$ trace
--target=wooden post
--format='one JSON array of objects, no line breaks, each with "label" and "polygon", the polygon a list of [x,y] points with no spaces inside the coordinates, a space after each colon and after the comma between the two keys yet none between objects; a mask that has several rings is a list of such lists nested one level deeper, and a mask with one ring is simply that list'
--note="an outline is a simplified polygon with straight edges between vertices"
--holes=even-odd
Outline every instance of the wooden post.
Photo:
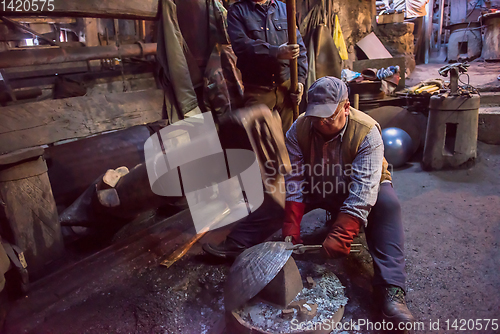
[{"label": "wooden post", "polygon": [[[296,4],[295,0],[286,0],[287,15],[288,35],[289,44],[297,44],[296,23]],[[298,71],[297,58],[290,60],[290,92],[295,93],[298,91]],[[294,104],[293,109],[293,120],[295,121],[298,117],[299,113],[298,106]]]},{"label": "wooden post", "polygon": [[359,109],[359,94],[354,94],[353,104],[355,109]]},{"label": "wooden post", "polygon": [[116,46],[118,46],[120,45],[119,38],[119,21],[118,19],[114,19],[113,21],[114,25],[114,29],[115,41]]},{"label": "wooden post", "polygon": [[28,266],[28,271],[31,275],[42,270],[46,264],[56,259],[62,255],[64,248],[56,206],[47,172],[47,166],[42,156],[43,148],[36,148],[21,150],[0,156],[0,195],[2,216],[6,218],[3,229],[8,229],[11,233],[12,242],[23,250]]},{"label": "wooden post", "polygon": [[[98,37],[97,20],[96,18],[85,18],[84,21],[85,29],[84,27],[85,35],[85,44],[87,47],[100,46]],[[88,63],[90,69],[100,69],[101,61],[99,60],[89,60]]]}]

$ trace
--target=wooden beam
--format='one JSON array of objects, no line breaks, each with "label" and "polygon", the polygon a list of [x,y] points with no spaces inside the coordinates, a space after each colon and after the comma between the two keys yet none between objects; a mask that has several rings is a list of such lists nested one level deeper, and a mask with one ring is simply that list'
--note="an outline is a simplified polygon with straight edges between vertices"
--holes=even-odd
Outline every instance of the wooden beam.
[{"label": "wooden beam", "polygon": [[44,147],[34,147],[31,148],[20,150],[8,154],[0,155],[0,166],[8,165],[21,162],[22,161],[34,158],[38,158],[40,156],[44,154]]},{"label": "wooden beam", "polygon": [[163,96],[163,90],[149,90],[143,91],[100,95],[89,97],[78,97],[56,100],[50,100],[0,108],[0,154],[9,152],[19,149],[48,144],[67,139],[84,137],[106,131],[127,128],[136,125],[149,123],[161,119]]},{"label": "wooden beam", "polygon": [[[3,69],[9,79],[13,80],[26,79],[33,80],[39,77],[60,75],[87,72],[87,65],[86,61],[81,61],[79,62],[75,62],[43,65],[27,66],[9,68]],[[19,88],[18,86],[13,88]]]},{"label": "wooden beam", "polygon": [[[39,0],[37,4],[39,9],[35,12],[31,6],[29,12],[24,9],[18,11],[7,8],[5,10],[2,9],[1,15],[6,16],[21,16],[25,17],[31,15],[42,16],[85,17],[121,18],[136,19],[153,19],[157,16],[158,8],[158,0],[143,0],[139,1],[121,0],[51,0],[47,1]],[[45,3],[43,9],[40,7]]]},{"label": "wooden beam", "polygon": [[57,24],[75,24],[76,22],[76,18],[62,17],[57,18],[53,17],[15,17],[11,19],[20,23],[36,24],[40,23]]}]

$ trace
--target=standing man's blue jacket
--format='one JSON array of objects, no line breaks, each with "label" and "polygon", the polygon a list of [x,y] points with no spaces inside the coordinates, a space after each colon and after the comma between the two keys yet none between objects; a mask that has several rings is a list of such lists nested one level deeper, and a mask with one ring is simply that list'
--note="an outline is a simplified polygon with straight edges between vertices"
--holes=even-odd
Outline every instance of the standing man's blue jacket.
[{"label": "standing man's blue jacket", "polygon": [[[271,88],[279,85],[290,78],[289,60],[278,60],[277,55],[279,46],[288,42],[288,31],[286,9],[286,5],[280,1],[272,0],[267,9],[263,6],[255,3],[250,0],[243,0],[232,5],[228,12],[228,32],[233,49],[238,58],[237,65],[241,72],[244,85],[267,87]],[[306,50],[300,33],[297,28],[297,42],[300,46],[300,54],[298,58],[298,73],[299,81],[305,85],[307,73],[307,61]]]}]

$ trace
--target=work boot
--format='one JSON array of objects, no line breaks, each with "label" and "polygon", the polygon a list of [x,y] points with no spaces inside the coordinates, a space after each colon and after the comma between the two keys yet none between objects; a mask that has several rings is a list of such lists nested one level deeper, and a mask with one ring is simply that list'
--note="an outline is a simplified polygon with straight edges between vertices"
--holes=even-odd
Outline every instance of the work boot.
[{"label": "work boot", "polygon": [[226,238],[222,243],[217,246],[212,245],[207,243],[203,244],[202,249],[207,253],[216,257],[228,259],[233,259],[243,252],[247,247],[234,240],[230,238]]},{"label": "work boot", "polygon": [[397,286],[391,285],[381,285],[375,287],[375,300],[381,308],[382,314],[386,321],[393,322],[394,328],[398,328],[398,323],[414,323],[415,319],[407,307],[405,299],[405,293],[403,289]]}]

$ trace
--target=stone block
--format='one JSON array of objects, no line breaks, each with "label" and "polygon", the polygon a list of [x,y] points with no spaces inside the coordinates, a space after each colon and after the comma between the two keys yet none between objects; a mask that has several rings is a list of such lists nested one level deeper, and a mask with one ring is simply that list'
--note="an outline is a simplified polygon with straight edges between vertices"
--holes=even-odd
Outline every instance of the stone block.
[{"label": "stone block", "polygon": [[478,140],[488,144],[500,145],[500,107],[493,107],[489,108],[479,108],[478,133]]},{"label": "stone block", "polygon": [[303,285],[300,273],[294,260],[291,256],[284,266],[278,274],[258,295],[263,300],[272,304],[285,308],[298,294],[303,289]]},{"label": "stone block", "polygon": [[473,163],[477,155],[478,121],[478,111],[480,104],[480,99],[477,95],[472,97],[462,96],[443,98],[436,96],[431,97],[429,108],[429,116],[427,126],[426,137],[422,162],[422,165],[425,170],[429,170],[433,169],[437,170],[449,168],[458,168],[464,166],[468,166]]}]

